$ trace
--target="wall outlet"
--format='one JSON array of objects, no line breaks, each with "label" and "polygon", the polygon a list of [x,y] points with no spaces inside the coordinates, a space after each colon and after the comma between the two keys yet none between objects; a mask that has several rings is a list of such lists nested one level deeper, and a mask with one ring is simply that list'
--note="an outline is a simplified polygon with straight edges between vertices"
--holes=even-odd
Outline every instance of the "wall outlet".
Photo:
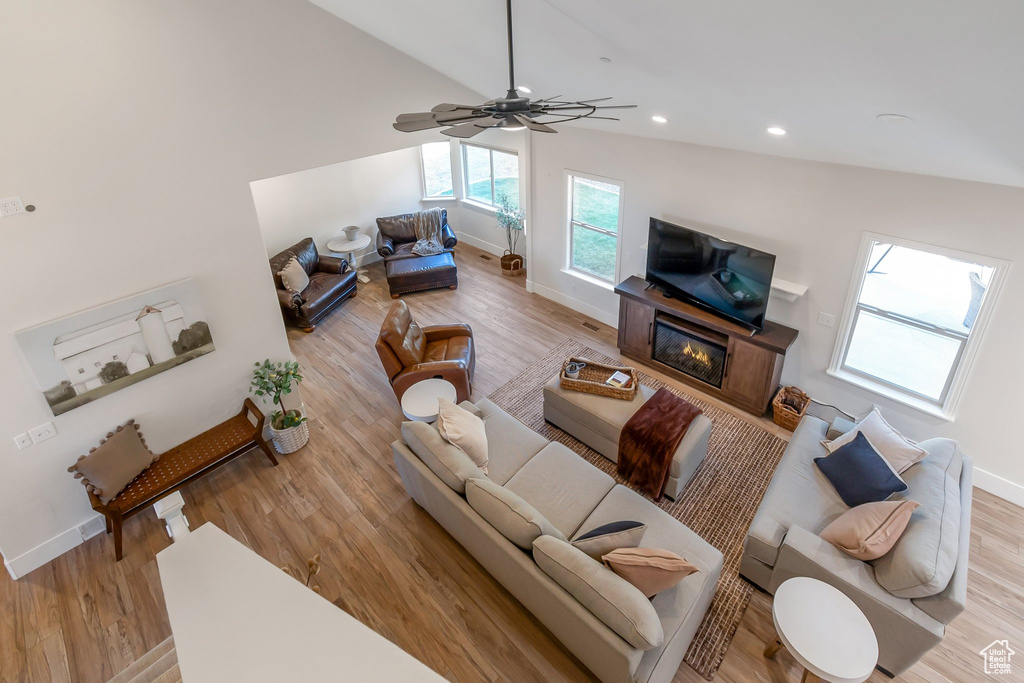
[{"label": "wall outlet", "polygon": [[0,217],[6,217],[26,212],[24,205],[19,197],[10,197],[8,198],[0,199]]},{"label": "wall outlet", "polygon": [[834,326],[835,319],[835,315],[823,312],[819,312],[818,319],[818,324],[826,327],[831,328]]},{"label": "wall outlet", "polygon": [[57,431],[53,422],[49,422],[32,429],[29,432],[32,442],[36,444],[56,436]]},{"label": "wall outlet", "polygon": [[576,286],[575,284],[571,284],[570,287],[571,291],[574,292],[576,291]]},{"label": "wall outlet", "polygon": [[32,445],[33,443],[32,439],[29,433],[23,433],[13,438],[19,450],[23,449]]}]

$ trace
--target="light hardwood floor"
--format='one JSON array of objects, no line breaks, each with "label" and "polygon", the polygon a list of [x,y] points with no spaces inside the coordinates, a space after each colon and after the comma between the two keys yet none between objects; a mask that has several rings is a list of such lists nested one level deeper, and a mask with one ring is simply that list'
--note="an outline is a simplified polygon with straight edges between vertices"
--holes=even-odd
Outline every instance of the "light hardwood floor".
[{"label": "light hardwood floor", "polygon": [[[321,552],[324,568],[318,579],[323,595],[453,681],[584,681],[591,677],[527,612],[403,492],[388,446],[397,436],[402,416],[372,348],[380,322],[390,302],[379,263],[369,268],[373,281],[309,335],[290,330],[292,348],[305,369],[304,395],[312,432],[310,445],[273,468],[257,453],[246,455],[185,490],[187,516],[193,527],[212,521],[270,561],[298,571],[308,557]],[[170,542],[155,516],[142,514],[125,523],[125,559],[115,564],[110,539],[102,534],[16,582],[0,571],[0,680],[104,682],[170,634],[154,555]],[[522,280],[501,277],[495,260],[484,261],[478,249],[459,247],[460,289],[411,295],[407,299],[420,323],[467,322],[473,325],[479,352],[474,396],[483,398],[564,339],[572,337],[616,357],[614,330],[562,306],[526,292]],[[963,681],[983,679],[979,650],[998,637],[1024,649],[1024,510],[975,489],[968,609],[947,631],[946,639],[901,679],[909,681]],[[770,597],[756,591],[716,681],[797,681],[801,670],[785,650],[770,662],[760,654],[771,632]],[[702,680],[684,664],[675,680],[693,682]],[[788,434],[762,419],[766,428]],[[887,680],[876,672],[871,681]]]}]

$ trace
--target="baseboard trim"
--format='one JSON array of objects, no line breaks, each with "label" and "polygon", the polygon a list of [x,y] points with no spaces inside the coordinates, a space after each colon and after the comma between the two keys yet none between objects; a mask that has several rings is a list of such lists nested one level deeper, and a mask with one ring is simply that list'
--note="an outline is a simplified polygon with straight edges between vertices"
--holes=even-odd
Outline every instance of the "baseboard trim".
[{"label": "baseboard trim", "polygon": [[457,236],[459,240],[464,242],[469,245],[480,249],[491,254],[499,257],[504,253],[505,249],[498,245],[493,244],[474,236],[464,232],[456,232]]},{"label": "baseboard trim", "polygon": [[564,294],[554,289],[533,282],[533,292],[543,297],[564,305],[610,326],[616,329],[618,322],[618,316]]},{"label": "baseboard trim", "polygon": [[973,474],[975,486],[1012,503],[1024,507],[1024,486],[1010,481],[999,476],[975,467]]},{"label": "baseboard trim", "polygon": [[23,554],[10,560],[5,560],[5,567],[12,578],[16,580],[53,560],[81,544],[86,540],[105,531],[105,525],[102,516],[95,515],[82,523],[63,532]]}]

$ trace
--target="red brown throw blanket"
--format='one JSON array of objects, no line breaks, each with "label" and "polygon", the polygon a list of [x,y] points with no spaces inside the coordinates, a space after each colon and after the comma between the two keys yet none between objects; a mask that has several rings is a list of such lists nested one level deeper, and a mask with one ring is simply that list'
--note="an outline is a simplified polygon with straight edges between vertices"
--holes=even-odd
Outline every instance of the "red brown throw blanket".
[{"label": "red brown throw blanket", "polygon": [[662,387],[626,422],[621,432],[618,447],[617,471],[628,483],[651,496],[655,501],[659,501],[663,495],[674,454],[693,419],[701,414],[701,410]]}]

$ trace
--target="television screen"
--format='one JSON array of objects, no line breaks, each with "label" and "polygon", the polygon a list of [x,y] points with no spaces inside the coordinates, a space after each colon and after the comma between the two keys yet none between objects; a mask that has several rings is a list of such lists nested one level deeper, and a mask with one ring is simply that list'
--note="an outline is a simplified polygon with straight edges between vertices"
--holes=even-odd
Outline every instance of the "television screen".
[{"label": "television screen", "polygon": [[723,316],[759,330],[763,328],[775,261],[774,255],[727,241],[693,230],[651,218],[650,223],[646,281],[662,287],[669,293],[711,309]]}]

